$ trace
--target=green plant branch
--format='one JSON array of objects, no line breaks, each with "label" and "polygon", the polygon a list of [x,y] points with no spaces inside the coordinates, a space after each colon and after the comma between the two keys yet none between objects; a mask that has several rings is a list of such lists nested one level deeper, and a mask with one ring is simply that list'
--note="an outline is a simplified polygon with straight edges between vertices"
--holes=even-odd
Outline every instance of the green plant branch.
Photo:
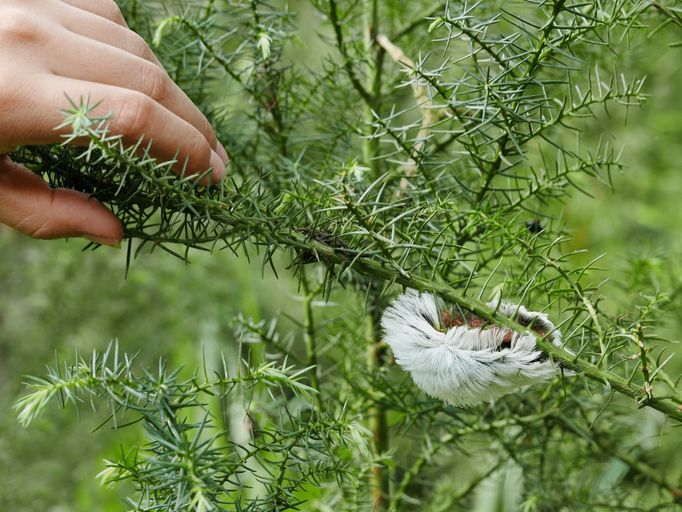
[{"label": "green plant branch", "polygon": [[389,38],[393,41],[396,42],[410,34],[415,30],[429,21],[429,18],[433,17],[439,12],[445,9],[449,2],[441,2],[432,7],[431,7],[421,14],[416,16],[415,20],[400,29]]},{"label": "green plant branch", "polygon": [[335,35],[337,47],[341,55],[343,66],[350,81],[353,87],[363,100],[367,107],[374,108],[374,99],[370,93],[365,89],[357,75],[353,65],[353,61],[348,52],[343,33],[343,28],[338,13],[336,0],[329,0],[329,13],[330,19]]},{"label": "green plant branch", "polygon": [[[351,268],[360,274],[398,284],[421,291],[429,291],[458,306],[492,323],[505,326],[524,333],[526,328],[492,311],[481,301],[465,296],[450,286],[417,275],[397,272],[390,263],[378,261],[353,250],[335,247],[299,232],[280,229],[279,225],[283,220],[276,217],[243,217],[235,214],[233,206],[218,199],[206,197],[197,197],[193,189],[174,186],[170,180],[161,180],[156,184],[171,197],[204,212],[206,216],[220,222],[229,234],[242,233],[242,237],[251,238],[256,242],[291,248],[298,253],[312,254],[318,260],[328,265],[340,265],[345,269]],[[641,404],[655,409],[678,421],[682,421],[682,408],[663,397],[648,399],[644,390],[611,371],[605,370],[555,345],[541,337],[537,343],[543,350],[566,367],[579,373],[590,379],[604,384],[619,393],[634,399]],[[129,229],[127,237],[136,236],[157,243],[186,243],[185,237],[175,237],[170,234],[153,234]],[[103,152],[114,158],[130,159],[130,168],[134,170],[137,163],[134,156],[120,153],[97,138],[93,141]],[[215,236],[205,238],[206,244],[220,240]]]},{"label": "green plant branch", "polygon": [[[464,296],[448,285],[415,275],[397,272],[390,264],[363,256],[361,252],[337,248],[298,232],[279,229],[280,218],[272,217],[241,217],[233,214],[233,208],[225,202],[211,198],[198,198],[191,189],[180,189],[167,180],[161,180],[158,185],[167,190],[168,195],[205,212],[207,216],[225,224],[229,233],[243,233],[267,243],[290,248],[300,253],[313,254],[315,258],[329,265],[339,264],[344,268],[351,268],[360,274],[393,282],[418,290],[436,293],[446,300],[476,314],[485,320],[523,332],[525,328],[502,316],[493,312],[479,300]],[[677,420],[682,422],[682,408],[665,398],[647,398],[644,390],[612,372],[605,370],[554,345],[542,337],[537,343],[543,350],[565,366],[593,380],[603,383],[619,393],[634,399],[644,405],[656,409]],[[158,243],[187,242],[183,237],[175,238],[168,234],[156,235],[130,230],[127,235]],[[98,139],[95,142],[101,150],[116,158],[126,157]],[[131,160],[130,165],[134,170],[136,162]],[[210,242],[212,238],[208,237],[203,241]]]},{"label": "green plant branch", "polygon": [[468,496],[485,480],[502,467],[502,462],[498,462],[485,471],[481,473],[471,480],[466,487],[459,492],[453,494],[442,504],[435,509],[434,512],[449,512],[453,510],[453,506]]},{"label": "green plant branch", "polygon": [[317,353],[316,335],[313,310],[313,303],[317,294],[320,290],[312,290],[309,285],[305,267],[300,272],[301,278],[301,286],[303,294],[303,305],[304,309],[303,332],[304,342],[306,349],[306,356],[307,364],[310,370],[310,377],[311,387],[317,390],[316,398],[318,409],[321,413],[323,409],[322,395],[320,391],[320,371]]},{"label": "green plant branch", "polygon": [[[493,311],[484,303],[476,299],[463,296],[456,290],[445,284],[438,283],[412,274],[408,277],[402,275],[376,261],[361,257],[351,258],[346,255],[340,254],[333,248],[317,241],[294,240],[290,239],[284,242],[300,250],[311,250],[319,256],[320,260],[330,263],[352,264],[353,270],[367,276],[376,277],[418,290],[435,293],[447,301],[456,304],[465,310],[472,312],[491,323],[508,327],[519,332],[525,332],[527,328]],[[540,348],[565,367],[595,381],[603,384],[617,392],[631,398],[645,406],[655,409],[678,421],[682,421],[682,407],[662,398],[647,399],[646,394],[641,387],[630,384],[627,380],[612,372],[603,369],[555,345],[545,338],[538,338],[537,342]]]},{"label": "green plant branch", "polygon": [[[373,444],[372,442],[374,459],[370,474],[370,491],[372,496],[373,510],[379,512],[386,511],[391,499],[389,473],[389,467],[383,460],[390,447],[390,442],[387,411],[383,405],[374,401],[368,411],[369,423],[369,428],[372,434]],[[369,310],[366,315],[365,322],[366,328],[368,372],[372,374],[381,370],[385,362],[385,349],[380,342],[376,327],[375,311]]]}]

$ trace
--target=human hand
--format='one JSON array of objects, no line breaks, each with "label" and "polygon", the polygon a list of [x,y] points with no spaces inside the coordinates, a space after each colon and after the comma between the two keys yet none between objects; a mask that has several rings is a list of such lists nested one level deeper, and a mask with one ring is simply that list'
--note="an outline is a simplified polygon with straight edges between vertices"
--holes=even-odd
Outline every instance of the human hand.
[{"label": "human hand", "polygon": [[212,168],[211,180],[218,183],[224,175],[228,157],[206,118],[170,78],[142,38],[129,30],[114,0],[0,0],[0,221],[33,237],[47,239],[78,236],[106,245],[117,246],[124,234],[117,218],[97,201],[73,190],[52,189],[39,177],[12,161],[6,154],[19,146],[62,142],[70,127],[56,129],[64,120],[63,110],[69,107],[68,99],[89,98],[94,116],[112,115],[109,133],[121,136],[124,144],[132,146],[142,138],[151,144],[151,155],[162,161],[177,159],[176,171],[197,174]]}]

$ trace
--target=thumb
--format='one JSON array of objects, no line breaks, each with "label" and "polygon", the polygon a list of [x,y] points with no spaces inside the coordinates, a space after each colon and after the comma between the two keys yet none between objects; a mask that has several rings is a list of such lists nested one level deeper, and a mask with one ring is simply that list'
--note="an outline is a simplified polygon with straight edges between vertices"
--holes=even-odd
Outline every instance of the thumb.
[{"label": "thumb", "polygon": [[67,189],[53,189],[41,178],[22,166],[11,161],[8,156],[0,156],[0,222],[16,229],[34,238],[43,239],[50,239],[68,237],[83,237],[100,244],[118,247],[123,235],[122,227],[117,218],[100,203],[83,193]]}]

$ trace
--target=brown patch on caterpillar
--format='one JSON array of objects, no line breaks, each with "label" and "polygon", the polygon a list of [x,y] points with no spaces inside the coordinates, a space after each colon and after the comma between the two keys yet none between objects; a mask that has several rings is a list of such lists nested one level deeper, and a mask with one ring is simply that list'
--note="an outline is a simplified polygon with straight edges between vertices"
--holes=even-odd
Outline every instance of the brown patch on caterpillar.
[{"label": "brown patch on caterpillar", "polygon": [[521,314],[516,317],[516,322],[523,326],[530,327],[535,333],[544,336],[550,331],[549,326],[545,320],[539,317],[522,315]]},{"label": "brown patch on caterpillar", "polygon": [[[444,332],[454,327],[465,326],[474,329],[482,329],[490,325],[487,321],[472,313],[453,313],[447,309],[440,310],[440,328]],[[530,329],[540,336],[546,335],[549,331],[548,325],[540,318],[534,317],[532,318],[519,315],[516,321],[524,326],[530,326]],[[511,349],[514,331],[505,328],[504,338],[496,350]],[[504,328],[492,325],[500,329]]]},{"label": "brown patch on caterpillar", "polygon": [[511,348],[511,344],[513,336],[513,332],[511,331],[506,331],[504,336],[502,342],[498,348],[498,350],[509,349]]},{"label": "brown patch on caterpillar", "polygon": [[463,315],[459,313],[452,313],[446,309],[440,311],[440,320],[441,328],[446,330],[458,326],[467,326],[471,328],[483,328],[487,323],[485,320],[471,313]]},{"label": "brown patch on caterpillar", "polygon": [[447,310],[445,309],[440,312],[440,324],[441,328],[446,330],[454,327],[464,325],[463,318],[459,315],[453,315]]}]

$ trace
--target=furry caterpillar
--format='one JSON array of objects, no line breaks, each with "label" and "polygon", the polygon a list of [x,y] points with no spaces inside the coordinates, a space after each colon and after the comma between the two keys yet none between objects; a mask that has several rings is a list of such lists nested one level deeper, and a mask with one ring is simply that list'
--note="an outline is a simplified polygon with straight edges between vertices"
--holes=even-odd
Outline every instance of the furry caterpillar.
[{"label": "furry caterpillar", "polygon": [[[428,394],[457,406],[469,406],[505,395],[523,386],[549,380],[559,372],[559,366],[553,362],[537,347],[535,334],[520,333],[494,325],[486,326],[483,320],[472,315],[468,317],[454,316],[431,294],[409,290],[393,301],[383,314],[381,322],[386,341],[393,351],[397,364],[410,373],[415,384]],[[547,336],[557,346],[561,346],[561,334],[545,314],[528,311],[525,307],[506,302],[493,301],[487,305],[505,316],[515,318],[518,323],[530,326],[536,333]]]}]

